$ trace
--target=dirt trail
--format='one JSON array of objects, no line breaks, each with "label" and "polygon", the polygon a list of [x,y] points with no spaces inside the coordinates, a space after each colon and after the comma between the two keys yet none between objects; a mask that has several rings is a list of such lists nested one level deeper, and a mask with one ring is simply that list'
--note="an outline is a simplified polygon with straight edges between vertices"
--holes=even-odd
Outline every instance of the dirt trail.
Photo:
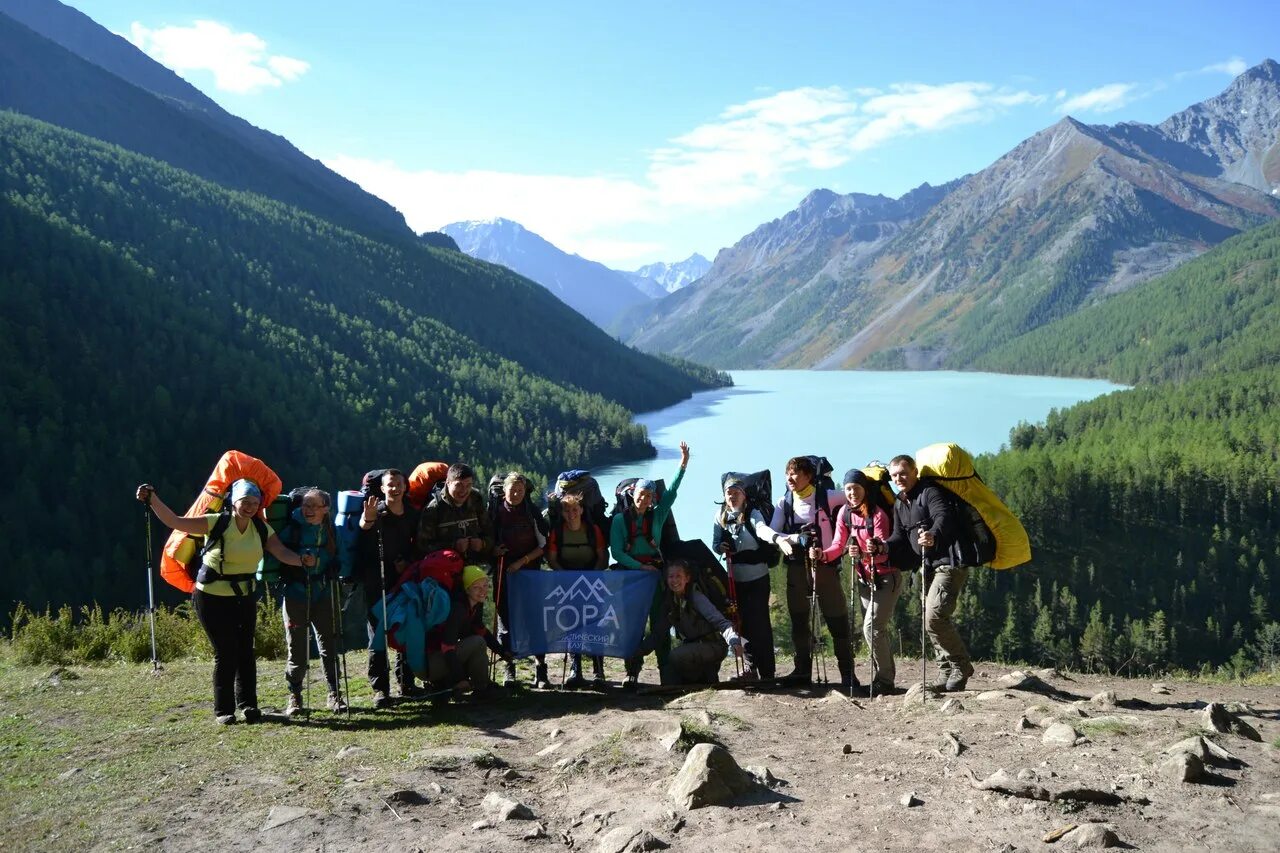
[{"label": "dirt trail", "polygon": [[[243,812],[213,784],[205,788],[203,821],[191,816],[160,831],[166,849],[200,849],[213,837],[234,849],[499,851],[532,849],[595,850],[620,826],[644,829],[677,851],[1050,850],[1042,837],[1061,826],[1105,821],[1123,843],[1145,850],[1277,850],[1280,838],[1280,690],[1171,682],[1167,694],[1152,693],[1152,682],[1041,673],[1051,692],[1000,687],[1008,669],[981,667],[969,690],[953,696],[962,708],[900,695],[850,701],[826,691],[780,692],[707,691],[683,696],[535,697],[526,716],[519,701],[476,707],[469,714],[473,728],[454,745],[424,749],[407,757],[388,785],[354,753],[326,806],[263,832],[272,816],[260,810]],[[713,736],[744,766],[762,765],[786,784],[756,792],[734,805],[683,811],[668,798],[665,790],[685,759],[681,748],[666,749],[682,721],[694,739]],[[1203,731],[1200,708],[1208,701],[1247,703],[1240,717],[1259,731],[1261,743],[1228,733],[1213,736],[1241,762],[1213,768],[1205,784],[1174,782],[1162,767],[1164,748]],[[1116,806],[1066,799],[1049,803],[974,788],[974,783],[1000,770],[1051,792],[1085,788]],[[481,802],[492,791],[528,806],[536,818],[489,823]],[[1074,746],[1054,746],[1041,741],[1053,721],[1067,721],[1080,735]],[[1106,690],[1114,691],[1118,705],[1089,700]],[[284,790],[274,818],[288,817],[288,796]],[[903,805],[912,793],[919,804]]]}]

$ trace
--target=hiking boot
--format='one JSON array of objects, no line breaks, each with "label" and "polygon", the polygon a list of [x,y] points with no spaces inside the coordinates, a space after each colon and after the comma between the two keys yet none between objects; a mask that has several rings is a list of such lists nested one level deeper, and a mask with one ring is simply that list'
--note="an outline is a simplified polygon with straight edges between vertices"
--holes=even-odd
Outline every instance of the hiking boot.
[{"label": "hiking boot", "polygon": [[761,679],[754,668],[747,668],[741,673],[729,679],[730,682],[737,683],[746,683],[757,682]]},{"label": "hiking boot", "polygon": [[871,685],[870,693],[875,696],[886,695],[896,695],[901,692],[893,683],[876,680]]},{"label": "hiking boot", "polygon": [[284,714],[287,718],[291,718],[303,711],[303,700],[300,692],[291,691],[284,710]]},{"label": "hiking boot", "polygon": [[379,690],[373,691],[373,705],[374,709],[379,710],[385,709],[391,707],[391,700],[389,696],[386,692]]},{"label": "hiking boot", "polygon": [[242,709],[242,714],[245,722],[250,724],[260,722],[262,715],[262,713],[258,707],[249,706]]},{"label": "hiking boot", "polygon": [[782,677],[781,681],[788,686],[792,686],[807,685],[812,683],[812,668],[810,662],[797,661],[796,665],[792,672],[787,675]]},{"label": "hiking boot", "polygon": [[491,683],[473,690],[469,697],[471,701],[496,701],[504,699],[508,694],[504,689]]},{"label": "hiking boot", "polygon": [[621,683],[621,688],[625,690],[638,690],[639,685],[638,680],[638,676],[629,674],[626,675]]},{"label": "hiking boot", "polygon": [[328,710],[334,713],[343,713],[349,710],[348,706],[339,691],[332,691],[328,694],[327,701],[327,706]]},{"label": "hiking boot", "polygon": [[534,688],[540,690],[545,690],[551,687],[548,674],[548,669],[546,664],[538,664],[535,668],[535,674],[533,684]]},{"label": "hiking boot", "polygon": [[580,672],[573,672],[567,680],[563,681],[562,688],[568,690],[579,690],[587,687],[587,681]]},{"label": "hiking boot", "polygon": [[837,687],[841,693],[848,695],[860,689],[862,685],[856,675],[851,674],[847,675],[842,675]]},{"label": "hiking boot", "polygon": [[215,719],[217,724],[222,725],[230,725],[235,724],[236,718],[234,714],[225,714],[223,715],[217,715]]},{"label": "hiking boot", "polygon": [[513,661],[506,664],[504,678],[503,686],[516,686],[517,682],[517,678],[516,667]]},{"label": "hiking boot", "polygon": [[963,691],[966,687],[969,676],[958,670],[951,673],[945,682],[942,689],[946,692],[958,692]]},{"label": "hiking boot", "polygon": [[407,698],[420,698],[426,694],[426,690],[417,686],[411,682],[402,682],[399,686],[400,696]]}]

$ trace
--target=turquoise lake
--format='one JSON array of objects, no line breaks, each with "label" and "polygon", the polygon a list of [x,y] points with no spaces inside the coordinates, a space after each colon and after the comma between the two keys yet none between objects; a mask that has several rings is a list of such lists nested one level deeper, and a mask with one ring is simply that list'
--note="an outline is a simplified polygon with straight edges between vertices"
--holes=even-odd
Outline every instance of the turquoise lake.
[{"label": "turquoise lake", "polygon": [[1052,411],[1123,388],[1107,381],[963,372],[781,371],[732,371],[735,387],[703,392],[675,406],[638,416],[658,451],[657,458],[593,470],[609,502],[618,480],[635,476],[671,479],[678,465],[680,440],[689,442],[692,457],[674,509],[683,536],[708,538],[719,492],[720,474],[730,470],[751,472],[768,468],[773,472],[775,501],[784,483],[783,471],[787,458],[803,454],[825,455],[834,466],[837,483],[846,469],[903,453],[914,454],[920,448],[936,442],[956,442],[974,454],[997,450],[1008,440],[1009,430],[1021,421],[1040,422]]}]

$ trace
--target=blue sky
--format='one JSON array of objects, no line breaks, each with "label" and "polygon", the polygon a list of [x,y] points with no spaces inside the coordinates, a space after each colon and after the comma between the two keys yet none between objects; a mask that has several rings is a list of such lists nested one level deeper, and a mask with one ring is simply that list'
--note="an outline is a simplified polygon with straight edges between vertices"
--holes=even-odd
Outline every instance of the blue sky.
[{"label": "blue sky", "polygon": [[76,0],[71,4],[165,63],[232,112],[279,134],[398,207],[418,231],[459,220],[502,216],[519,221],[562,247],[620,268],[718,251],[762,223],[783,215],[814,188],[898,195],[923,182],[940,183],[984,167],[1028,136],[1069,114],[1087,123],[1154,122],[1221,91],[1243,67],[1280,55],[1280,6],[1273,2],[879,3],[654,2],[641,4],[367,2]]}]

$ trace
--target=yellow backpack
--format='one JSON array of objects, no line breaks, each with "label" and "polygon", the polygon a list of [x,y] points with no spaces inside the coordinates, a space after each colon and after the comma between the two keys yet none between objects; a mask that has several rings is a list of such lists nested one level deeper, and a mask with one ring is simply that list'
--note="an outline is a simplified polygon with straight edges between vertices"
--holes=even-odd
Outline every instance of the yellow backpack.
[{"label": "yellow backpack", "polygon": [[[954,443],[937,443],[917,451],[916,460],[920,476],[932,480],[960,499],[962,506],[962,523],[982,554],[985,564],[994,569],[1009,569],[1030,562],[1032,555],[1028,536],[1023,525],[977,474],[971,455]],[[983,539],[993,540],[994,548],[982,548]]]}]

